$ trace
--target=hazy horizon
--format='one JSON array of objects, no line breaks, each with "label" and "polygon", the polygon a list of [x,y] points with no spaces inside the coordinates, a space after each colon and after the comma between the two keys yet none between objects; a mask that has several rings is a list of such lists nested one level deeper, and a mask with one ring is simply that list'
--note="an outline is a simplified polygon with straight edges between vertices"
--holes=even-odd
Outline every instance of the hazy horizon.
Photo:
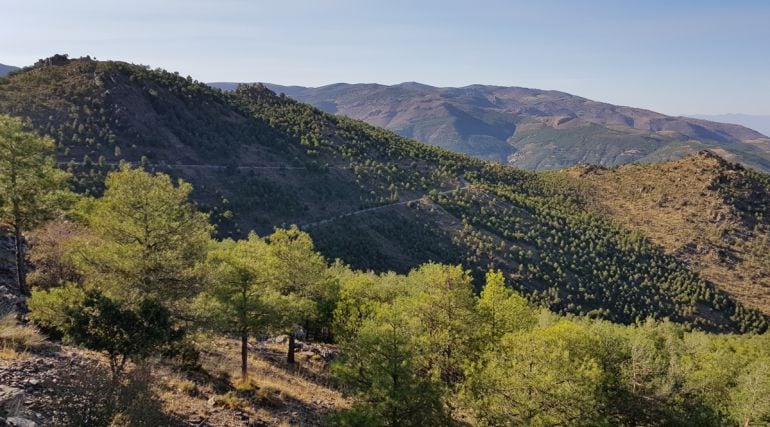
[{"label": "hazy horizon", "polygon": [[320,2],[294,0],[273,4],[234,0],[217,2],[176,0],[163,2],[140,0],[129,3],[109,1],[95,3],[82,0],[59,2],[32,0],[6,8],[7,23],[0,28],[0,39],[5,41],[0,57],[2,64],[23,66],[56,53],[127,61],[168,69],[206,82],[261,81],[284,85],[320,86],[340,82],[374,82],[386,84],[415,81],[436,86],[466,86],[472,84],[527,87],[565,92],[600,101],[648,109],[672,115],[727,114],[770,115],[770,58],[766,42],[770,37],[770,4],[760,1],[721,2],[717,1],[648,2],[644,4],[618,4],[609,0],[593,2],[557,1],[536,3],[492,1],[470,3],[427,1],[418,3],[335,0]]}]

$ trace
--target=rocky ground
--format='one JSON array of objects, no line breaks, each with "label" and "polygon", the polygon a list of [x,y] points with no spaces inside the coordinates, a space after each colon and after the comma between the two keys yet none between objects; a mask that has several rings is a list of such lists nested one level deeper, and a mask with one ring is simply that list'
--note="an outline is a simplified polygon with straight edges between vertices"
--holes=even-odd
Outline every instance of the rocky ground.
[{"label": "rocky ground", "polygon": [[13,401],[6,403],[3,408],[9,417],[6,421],[11,425],[19,419],[25,419],[30,423],[21,425],[70,425],[82,419],[87,420],[89,412],[93,412],[101,399],[95,399],[101,391],[106,390],[110,374],[98,356],[74,350],[68,350],[55,345],[36,353],[21,353],[13,360],[0,360],[0,382],[8,393],[18,397]]},{"label": "rocky ground", "polygon": [[[116,425],[223,426],[320,425],[324,415],[347,405],[347,401],[331,387],[328,375],[328,362],[335,352],[332,346],[298,343],[297,363],[294,367],[284,364],[285,344],[279,339],[250,345],[250,384],[247,389],[237,385],[238,359],[238,342],[216,337],[202,353],[203,370],[193,373],[181,372],[169,364],[155,361],[142,367],[132,367],[123,379],[120,395],[113,399],[115,387],[105,358],[100,354],[80,349],[52,344],[33,352],[19,353],[10,358],[0,358],[0,425],[28,426],[108,425],[111,420]],[[134,420],[120,424],[124,418]]]}]

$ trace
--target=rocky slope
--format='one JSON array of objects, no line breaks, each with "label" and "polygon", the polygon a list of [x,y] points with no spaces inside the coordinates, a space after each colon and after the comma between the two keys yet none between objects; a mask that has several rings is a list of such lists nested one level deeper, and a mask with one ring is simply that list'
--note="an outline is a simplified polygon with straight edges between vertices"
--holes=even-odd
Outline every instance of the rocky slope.
[{"label": "rocky slope", "polygon": [[656,165],[626,165],[612,169],[583,165],[563,172],[578,181],[587,197],[594,212],[609,216],[622,225],[639,231],[678,258],[688,263],[704,277],[716,283],[746,304],[770,314],[770,175],[760,174],[728,162],[710,152],[703,152],[682,160]]},{"label": "rocky slope", "polygon": [[117,402],[111,402],[109,396],[116,390],[104,355],[87,350],[48,343],[42,348],[23,353],[17,353],[10,359],[0,356],[0,426],[9,425],[18,427],[88,425],[107,425],[120,412],[131,421],[129,425],[219,427],[289,425],[321,426],[324,415],[333,410],[345,408],[349,403],[338,391],[330,387],[328,362],[319,353],[328,353],[332,346],[299,344],[296,367],[285,365],[285,343],[261,342],[251,344],[249,348],[251,374],[256,387],[251,391],[236,390],[231,379],[239,369],[239,343],[218,337],[202,355],[201,370],[185,373],[164,362],[150,361],[139,367],[130,367]]},{"label": "rocky slope", "polygon": [[[557,169],[581,163],[589,163],[609,166],[634,162],[656,162],[677,159],[706,148],[719,149],[724,157],[764,170],[770,170],[770,139],[765,135],[742,126],[683,117],[672,117],[646,110],[603,103],[561,92],[513,87],[475,85],[457,88],[441,88],[415,83],[404,83],[391,86],[372,84],[336,84],[315,88],[269,85],[271,89],[335,114],[340,114],[386,128],[407,137],[486,159],[490,159],[526,169],[540,170]],[[216,87],[231,89],[234,84],[214,83]]]}]

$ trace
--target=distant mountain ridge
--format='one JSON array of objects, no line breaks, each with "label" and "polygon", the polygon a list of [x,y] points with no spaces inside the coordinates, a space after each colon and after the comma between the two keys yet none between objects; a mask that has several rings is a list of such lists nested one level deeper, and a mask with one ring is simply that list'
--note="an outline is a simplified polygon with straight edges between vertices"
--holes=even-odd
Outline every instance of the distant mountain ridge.
[{"label": "distant mountain ridge", "polygon": [[19,70],[19,67],[12,66],[3,64],[0,63],[0,77],[4,77],[8,75],[11,72]]},{"label": "distant mountain ridge", "polygon": [[761,115],[739,114],[732,113],[730,114],[706,115],[688,115],[688,117],[712,121],[742,125],[758,131],[767,136],[770,136],[770,115]]},{"label": "distant mountain ridge", "polygon": [[[692,118],[667,116],[653,111],[598,102],[563,92],[513,87],[474,85],[457,88],[441,88],[413,82],[390,86],[377,84],[334,84],[315,88],[266,84],[270,89],[334,114],[340,114],[391,130],[403,136],[471,155],[531,170],[552,170],[587,163],[609,166],[635,162],[655,162],[678,159],[703,149],[712,149],[724,157],[766,171],[770,171],[770,137],[740,125],[713,122]],[[211,83],[213,87],[229,90],[238,86],[233,83]]]}]

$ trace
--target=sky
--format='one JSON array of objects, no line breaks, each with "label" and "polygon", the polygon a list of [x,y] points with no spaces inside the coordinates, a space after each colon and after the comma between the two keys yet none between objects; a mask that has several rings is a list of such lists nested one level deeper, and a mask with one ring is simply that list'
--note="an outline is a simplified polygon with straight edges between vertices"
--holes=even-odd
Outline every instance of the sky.
[{"label": "sky", "polygon": [[645,108],[669,114],[718,114],[723,113],[770,114],[770,0],[653,0],[474,1],[434,0],[217,0],[98,0],[0,0],[0,63],[22,66],[56,53],[128,61],[180,72],[202,81],[258,81],[289,85],[316,86],[339,82],[374,82],[386,84],[414,81],[439,86],[489,84],[559,90],[605,102]]}]

